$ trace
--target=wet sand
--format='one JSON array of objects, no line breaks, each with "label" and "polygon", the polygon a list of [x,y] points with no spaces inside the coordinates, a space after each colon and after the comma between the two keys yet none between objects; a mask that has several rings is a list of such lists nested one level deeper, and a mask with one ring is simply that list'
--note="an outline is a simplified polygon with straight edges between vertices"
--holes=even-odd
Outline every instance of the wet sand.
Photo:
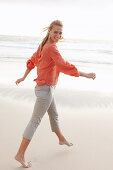
[{"label": "wet sand", "polygon": [[[47,113],[46,113],[31,142],[26,153],[26,160],[31,161],[33,166],[29,169],[38,170],[70,170],[68,169],[75,170],[113,170],[113,164],[112,162],[113,158],[113,92],[109,91],[104,92],[100,91],[92,90],[62,88],[58,85],[55,92],[56,103],[59,114],[60,126],[63,133],[68,140],[74,144],[72,147],[62,146],[58,145],[58,140],[54,133],[51,130],[49,120]],[[17,86],[13,84],[19,74],[20,64],[18,62],[15,66],[10,63],[10,67],[18,69],[14,74],[14,70],[10,70],[8,62],[7,67],[12,75],[10,80],[7,74],[7,69],[4,73],[3,82],[1,79],[0,88],[0,133],[1,169],[4,170],[18,170],[23,168],[19,163],[14,160],[14,156],[16,153],[21,141],[23,132],[31,116],[35,100],[34,89],[34,84],[27,87],[27,83],[24,83],[17,87]],[[31,81],[29,77],[26,81],[27,82]],[[9,83],[5,83],[9,80]],[[4,69],[6,65],[5,63]],[[3,62],[2,65],[3,68]]]}]

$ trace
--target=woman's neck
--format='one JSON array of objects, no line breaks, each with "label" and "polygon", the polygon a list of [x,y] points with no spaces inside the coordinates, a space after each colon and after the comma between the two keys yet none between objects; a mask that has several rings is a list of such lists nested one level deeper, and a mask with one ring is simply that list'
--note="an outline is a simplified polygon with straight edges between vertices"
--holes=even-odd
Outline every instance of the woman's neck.
[{"label": "woman's neck", "polygon": [[56,46],[56,42],[53,41],[49,38],[47,41],[48,43],[55,44]]}]

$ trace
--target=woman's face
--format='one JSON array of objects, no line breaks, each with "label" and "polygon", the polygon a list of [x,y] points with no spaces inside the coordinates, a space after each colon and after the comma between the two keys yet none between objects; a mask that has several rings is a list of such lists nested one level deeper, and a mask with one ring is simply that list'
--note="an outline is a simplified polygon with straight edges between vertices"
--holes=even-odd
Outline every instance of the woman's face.
[{"label": "woman's face", "polygon": [[53,25],[52,29],[50,31],[49,29],[50,40],[51,42],[56,43],[62,38],[62,27],[57,25]]}]

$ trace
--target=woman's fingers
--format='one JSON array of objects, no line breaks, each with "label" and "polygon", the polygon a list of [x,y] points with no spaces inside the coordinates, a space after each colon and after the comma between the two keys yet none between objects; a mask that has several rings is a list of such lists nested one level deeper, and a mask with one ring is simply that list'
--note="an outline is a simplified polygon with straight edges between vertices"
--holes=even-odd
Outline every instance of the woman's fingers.
[{"label": "woman's fingers", "polygon": [[96,74],[94,73],[92,73],[92,77],[90,77],[94,80],[96,78]]},{"label": "woman's fingers", "polygon": [[96,74],[94,73],[89,73],[88,76],[88,78],[92,78],[94,80],[96,78]]},{"label": "woman's fingers", "polygon": [[22,80],[23,82],[23,78],[19,78],[21,79],[16,79],[18,80],[15,82],[17,86]]},{"label": "woman's fingers", "polygon": [[94,72],[93,74],[93,78],[92,76],[93,80],[96,78],[96,74]]},{"label": "woman's fingers", "polygon": [[16,83],[17,86],[20,82],[18,80],[14,83]]}]

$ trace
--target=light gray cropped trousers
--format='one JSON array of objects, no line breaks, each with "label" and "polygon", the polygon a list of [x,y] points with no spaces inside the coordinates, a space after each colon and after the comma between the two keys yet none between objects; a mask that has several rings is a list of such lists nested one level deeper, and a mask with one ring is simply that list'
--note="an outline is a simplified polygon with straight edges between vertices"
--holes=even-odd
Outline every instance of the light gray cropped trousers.
[{"label": "light gray cropped trousers", "polygon": [[59,131],[60,130],[59,128],[58,115],[54,99],[54,94],[55,86],[48,86],[44,84],[45,85],[40,86],[36,85],[35,88],[35,94],[37,98],[36,99],[35,105],[34,108],[33,113],[29,122],[23,134],[23,137],[29,140],[31,140],[37,128],[40,123],[42,118],[46,112],[47,110],[49,117],[52,131],[55,132]]}]

